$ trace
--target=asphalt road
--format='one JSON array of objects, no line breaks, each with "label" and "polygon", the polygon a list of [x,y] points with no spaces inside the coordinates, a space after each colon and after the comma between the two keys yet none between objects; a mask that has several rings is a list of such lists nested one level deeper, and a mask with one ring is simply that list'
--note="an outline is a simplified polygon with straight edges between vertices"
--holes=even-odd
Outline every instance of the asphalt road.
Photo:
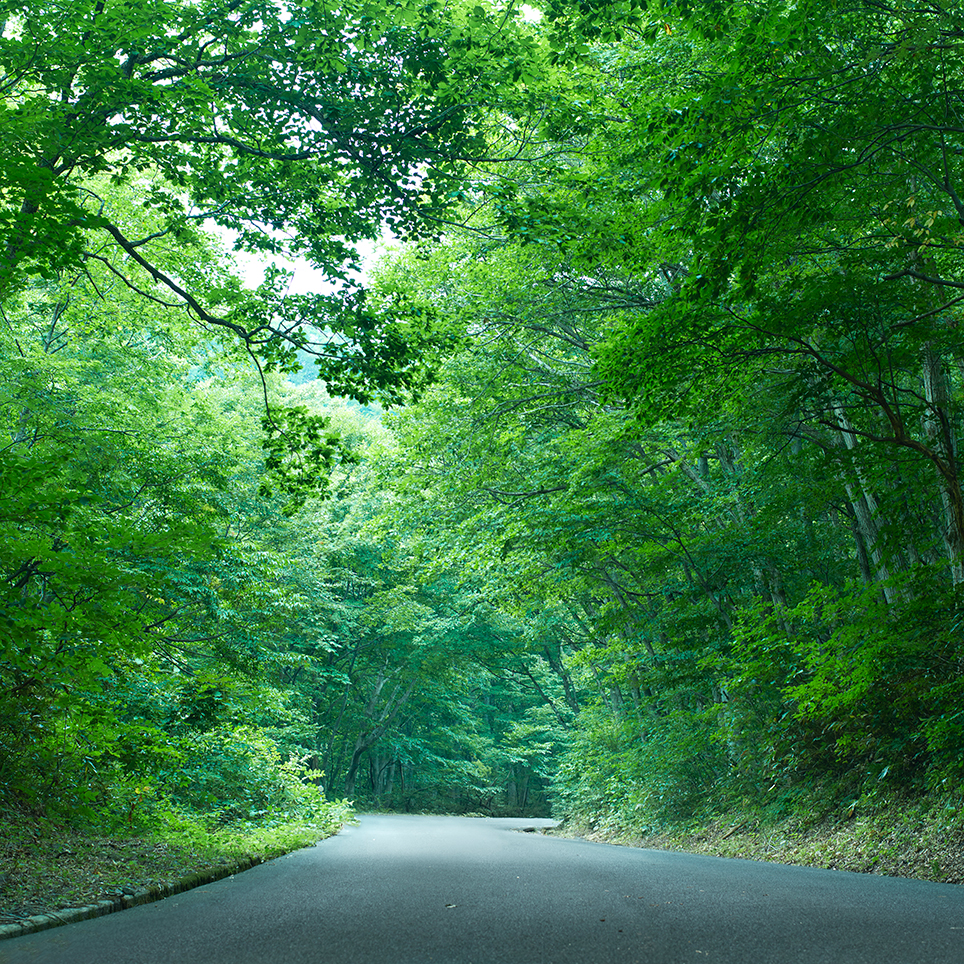
[{"label": "asphalt road", "polygon": [[366,816],[334,838],[235,876],[153,904],[0,943],[0,964],[427,964],[833,964],[964,964],[964,887],[746,861],[633,849],[510,831],[534,821],[412,816]]}]

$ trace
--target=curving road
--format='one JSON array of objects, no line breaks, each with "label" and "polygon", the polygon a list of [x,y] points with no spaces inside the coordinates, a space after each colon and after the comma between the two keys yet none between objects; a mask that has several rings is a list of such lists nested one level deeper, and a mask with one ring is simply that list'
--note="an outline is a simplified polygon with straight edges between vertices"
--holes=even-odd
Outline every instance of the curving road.
[{"label": "curving road", "polygon": [[0,964],[427,964],[844,964],[964,964],[964,887],[772,864],[633,849],[510,831],[539,821],[412,816],[367,816],[332,839],[240,874],[154,904],[0,943]]}]

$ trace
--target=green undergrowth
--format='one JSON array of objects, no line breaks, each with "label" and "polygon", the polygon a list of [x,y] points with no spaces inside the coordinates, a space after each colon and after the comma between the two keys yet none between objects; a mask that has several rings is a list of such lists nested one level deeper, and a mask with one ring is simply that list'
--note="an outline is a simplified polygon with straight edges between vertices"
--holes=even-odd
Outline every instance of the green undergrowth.
[{"label": "green undergrowth", "polygon": [[949,795],[938,798],[899,798],[851,803],[836,812],[814,818],[799,814],[779,819],[768,819],[758,813],[737,811],[703,821],[684,821],[646,830],[582,818],[568,818],[557,833],[624,845],[759,860],[951,883],[964,883],[964,796]]},{"label": "green undergrowth", "polygon": [[241,821],[215,826],[196,815],[167,812],[154,826],[106,833],[42,819],[28,813],[10,811],[0,814],[0,925],[135,892],[146,887],[162,887],[227,866],[267,860],[313,844],[337,832],[353,815],[349,804],[342,802],[329,802],[310,817],[293,819],[285,813],[264,814],[256,821]]}]

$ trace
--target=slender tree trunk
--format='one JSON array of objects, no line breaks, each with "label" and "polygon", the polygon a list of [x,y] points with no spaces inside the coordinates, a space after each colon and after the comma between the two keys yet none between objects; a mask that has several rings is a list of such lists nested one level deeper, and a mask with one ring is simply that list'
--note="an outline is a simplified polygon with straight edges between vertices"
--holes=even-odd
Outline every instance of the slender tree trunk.
[{"label": "slender tree trunk", "polygon": [[[397,683],[377,719],[369,729],[358,734],[345,778],[346,795],[350,796],[354,793],[359,766],[364,753],[374,746],[388,729],[413,692],[417,681],[413,679],[403,691],[401,683]],[[384,671],[388,661],[386,657],[386,662],[381,671],[366,708],[365,715],[374,719],[378,699],[388,679]]]},{"label": "slender tree trunk", "polygon": [[954,585],[964,584],[964,500],[961,489],[956,436],[949,412],[950,404],[946,372],[942,360],[931,344],[927,344],[923,354],[923,385],[927,407],[923,424],[924,434],[940,459],[936,463],[943,515],[941,531],[948,557],[951,577]]},{"label": "slender tree trunk", "polygon": [[578,698],[570,674],[563,663],[561,648],[557,653],[547,644],[543,649],[547,662],[562,684],[567,704],[575,716],[579,711]]},{"label": "slender tree trunk", "polygon": [[[856,462],[852,460],[854,468],[853,476],[843,467],[843,481],[854,515],[855,523],[872,566],[875,580],[879,585],[887,603],[891,603],[898,597],[895,588],[889,584],[892,573],[885,553],[877,516],[878,503]],[[857,446],[857,435],[840,402],[835,401],[831,408],[838,444],[849,453],[853,453]]]}]

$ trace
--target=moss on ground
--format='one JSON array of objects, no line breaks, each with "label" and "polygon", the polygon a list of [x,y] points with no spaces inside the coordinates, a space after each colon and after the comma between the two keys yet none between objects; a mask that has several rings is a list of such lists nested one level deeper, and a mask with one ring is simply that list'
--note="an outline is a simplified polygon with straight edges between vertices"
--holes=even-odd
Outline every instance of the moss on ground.
[{"label": "moss on ground", "polygon": [[[147,836],[97,836],[20,817],[0,819],[0,925],[128,894],[153,885],[162,887],[247,857],[265,860],[316,842],[338,830],[340,823],[280,822],[272,825],[242,824],[211,831],[190,824]],[[811,823],[798,817],[774,823],[741,813],[719,818],[700,826],[669,828],[659,833],[642,833],[625,828],[567,821],[553,833],[622,845],[770,861],[964,884],[964,801],[949,799],[911,802],[894,801],[873,807],[853,808],[838,816]]]},{"label": "moss on ground", "polygon": [[670,827],[659,833],[641,833],[631,829],[567,821],[556,833],[630,846],[751,859],[960,884],[964,882],[964,801],[947,798],[937,801],[893,801],[872,807],[848,809],[845,813],[816,822],[795,818],[773,823],[740,813],[716,819],[702,826]]},{"label": "moss on ground", "polygon": [[283,821],[267,825],[250,823],[209,830],[190,823],[139,836],[100,836],[29,819],[26,815],[7,815],[0,822],[0,925],[14,923],[29,917],[117,898],[151,886],[161,887],[250,858],[261,861],[313,844],[337,831],[348,814],[347,807],[338,821]]}]

